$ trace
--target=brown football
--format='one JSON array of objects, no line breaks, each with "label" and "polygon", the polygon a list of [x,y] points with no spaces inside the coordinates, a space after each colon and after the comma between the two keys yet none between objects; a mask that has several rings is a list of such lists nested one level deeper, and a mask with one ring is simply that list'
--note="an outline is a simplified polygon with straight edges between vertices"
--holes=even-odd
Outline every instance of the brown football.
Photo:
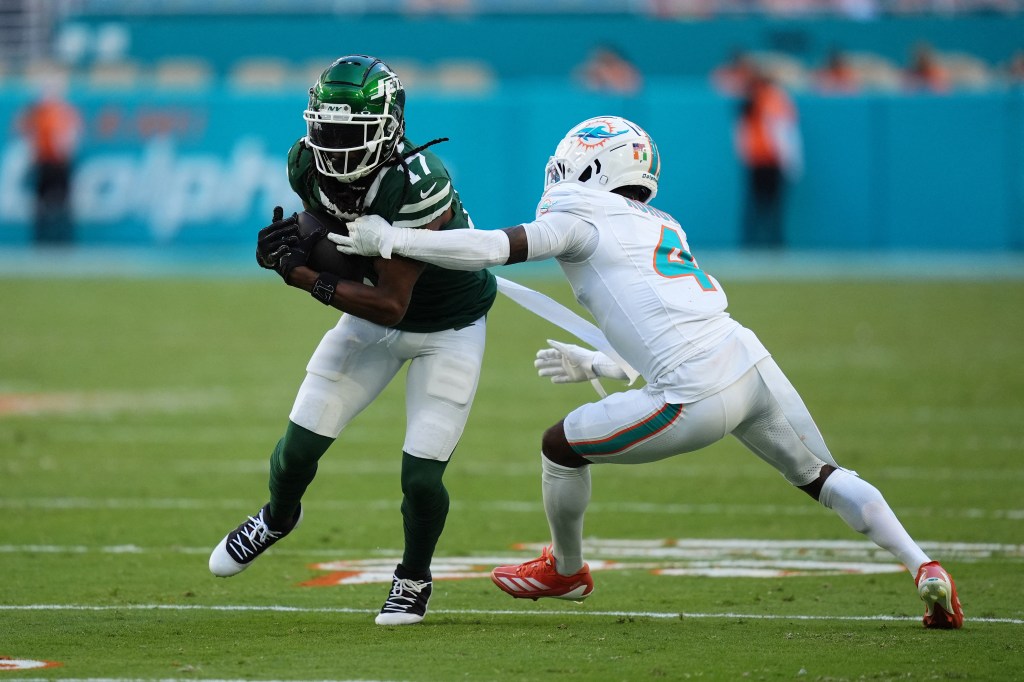
[{"label": "brown football", "polygon": [[[373,274],[372,259],[360,256],[343,254],[337,250],[336,245],[325,236],[316,242],[311,249],[307,263],[310,268],[318,272],[328,272],[347,280],[362,281]],[[345,222],[323,211],[310,210],[298,213],[298,225],[299,234],[304,237],[323,227],[328,232],[347,234],[348,232]]]}]

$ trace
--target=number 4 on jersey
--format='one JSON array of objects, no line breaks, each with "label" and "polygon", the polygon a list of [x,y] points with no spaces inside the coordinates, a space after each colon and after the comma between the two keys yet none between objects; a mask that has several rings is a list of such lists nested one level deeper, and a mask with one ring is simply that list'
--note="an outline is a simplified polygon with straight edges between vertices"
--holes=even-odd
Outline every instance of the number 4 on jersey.
[{"label": "number 4 on jersey", "polygon": [[698,266],[693,256],[689,253],[680,233],[670,227],[663,225],[659,242],[654,253],[654,268],[657,273],[666,278],[676,278],[692,275],[703,291],[715,291],[716,287],[712,281]]}]

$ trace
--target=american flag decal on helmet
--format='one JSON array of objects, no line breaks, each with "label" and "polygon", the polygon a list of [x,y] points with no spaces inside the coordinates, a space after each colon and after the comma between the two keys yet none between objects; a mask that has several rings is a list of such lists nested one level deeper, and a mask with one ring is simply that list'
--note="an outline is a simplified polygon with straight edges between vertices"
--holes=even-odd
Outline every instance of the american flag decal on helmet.
[{"label": "american flag decal on helmet", "polygon": [[634,160],[646,161],[648,158],[647,146],[643,143],[637,143],[632,143],[633,152],[633,156]]}]

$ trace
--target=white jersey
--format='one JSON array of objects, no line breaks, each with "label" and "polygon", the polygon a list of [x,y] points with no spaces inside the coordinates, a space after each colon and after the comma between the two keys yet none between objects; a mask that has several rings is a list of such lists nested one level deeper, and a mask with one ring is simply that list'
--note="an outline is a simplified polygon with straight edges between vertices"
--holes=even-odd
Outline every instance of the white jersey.
[{"label": "white jersey", "polygon": [[536,221],[526,224],[530,260],[556,257],[580,304],[589,311],[615,350],[642,375],[653,389],[664,391],[667,402],[688,403],[724,389],[769,354],[754,334],[728,316],[726,295],[718,281],[700,269],[689,248],[684,231],[673,217],[652,207],[606,191],[596,191],[571,183],[561,183],[546,191],[538,207]]}]

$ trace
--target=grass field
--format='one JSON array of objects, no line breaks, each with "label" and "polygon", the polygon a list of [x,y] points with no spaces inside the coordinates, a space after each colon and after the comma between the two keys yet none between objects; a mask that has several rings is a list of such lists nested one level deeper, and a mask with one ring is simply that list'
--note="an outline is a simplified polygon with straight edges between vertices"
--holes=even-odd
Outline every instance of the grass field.
[{"label": "grass field", "polygon": [[[435,559],[435,573],[458,572],[473,577],[436,581],[431,613],[420,626],[384,629],[372,624],[401,546],[398,477],[404,410],[400,383],[389,388],[326,455],[306,501],[305,524],[244,574],[224,581],[208,574],[206,556],[222,535],[265,502],[267,457],[282,430],[308,355],[336,315],[269,276],[248,279],[0,279],[0,511],[0,658],[56,662],[56,667],[0,671],[0,679],[406,680],[1000,680],[1024,678],[1024,281],[727,281],[733,316],[755,329],[802,393],[837,459],[879,487],[910,531],[957,579],[968,622],[960,632],[925,632],[910,575],[730,439],[698,453],[647,466],[595,468],[593,501],[586,528],[597,588],[585,603],[511,600],[492,586],[485,572],[498,560],[531,558],[549,535],[540,502],[539,437],[544,428],[594,393],[588,385],[555,387],[533,374],[532,357],[545,338],[566,336],[503,299],[491,315],[485,371],[472,418],[445,478],[454,504]],[[568,303],[567,288],[558,281],[524,281]]]}]

